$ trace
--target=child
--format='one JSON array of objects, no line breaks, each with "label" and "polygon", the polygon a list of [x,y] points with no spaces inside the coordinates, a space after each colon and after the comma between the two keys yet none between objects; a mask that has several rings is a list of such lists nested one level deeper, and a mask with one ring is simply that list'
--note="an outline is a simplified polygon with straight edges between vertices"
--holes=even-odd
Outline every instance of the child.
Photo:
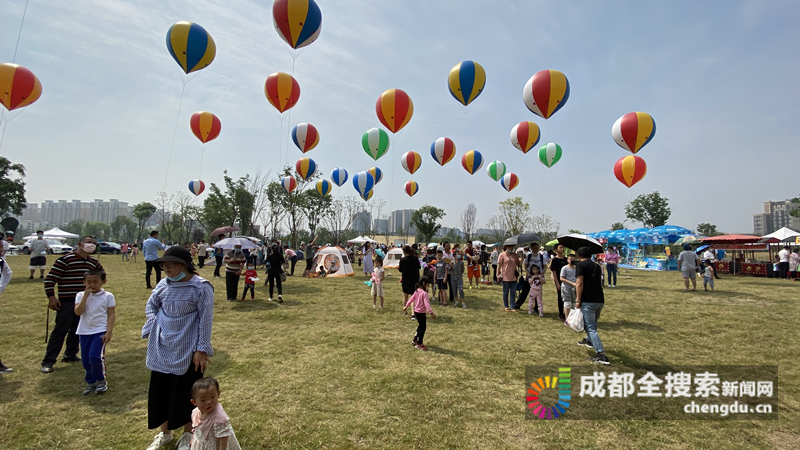
[{"label": "child", "polygon": [[206,377],[194,382],[191,391],[191,403],[197,407],[192,412],[192,433],[191,450],[242,450],[230,424],[229,419],[222,406],[218,402],[220,391],[218,381],[211,377]]},{"label": "child", "polygon": [[451,264],[450,271],[450,276],[451,286],[453,290],[454,298],[454,306],[458,306],[458,298],[460,297],[463,308],[467,308],[464,299],[463,281],[464,265],[463,259],[460,251],[456,250],[454,252],[455,262]]},{"label": "child", "polygon": [[574,306],[576,299],[576,292],[575,288],[577,280],[575,262],[576,258],[574,254],[570,254],[568,257],[568,265],[562,267],[560,274],[561,284],[561,294],[564,306],[564,312],[565,316],[569,316],[570,311]]},{"label": "child", "polygon": [[417,290],[410,298],[403,309],[404,313],[408,307],[413,303],[414,304],[413,311],[417,321],[418,325],[415,335],[412,342],[416,349],[425,351],[429,350],[423,344],[424,335],[426,330],[426,313],[430,313],[432,318],[437,319],[431,308],[427,290],[430,281],[428,277],[422,276],[417,284]]},{"label": "child", "polygon": [[532,264],[530,267],[530,275],[528,279],[528,282],[530,286],[529,299],[528,314],[533,315],[534,304],[538,305],[539,317],[543,317],[543,297],[542,292],[545,279],[540,273],[540,269],[538,265]]},{"label": "child", "polygon": [[373,269],[371,291],[373,298],[373,309],[376,309],[376,302],[378,295],[380,298],[380,308],[383,309],[384,305],[384,290],[383,283],[385,272],[382,266],[383,260],[379,255],[374,259],[375,266]]},{"label": "child", "polygon": [[75,313],[80,319],[76,332],[80,339],[82,363],[86,373],[85,378],[87,385],[86,389],[81,393],[85,396],[94,393],[101,394],[107,391],[108,387],[106,378],[105,357],[105,345],[110,342],[115,321],[115,299],[112,294],[102,289],[106,281],[106,273],[102,268],[88,270],[84,275],[84,283],[86,290],[77,294],[74,309]]},{"label": "child", "polygon": [[443,306],[447,306],[447,285],[446,281],[448,273],[448,264],[443,258],[443,251],[437,251],[437,260],[435,264],[435,272],[436,284],[438,288],[438,297],[439,305]]},{"label": "child", "polygon": [[711,290],[714,291],[714,269],[712,264],[710,260],[706,260],[702,262],[705,267],[703,270],[703,280],[704,290],[707,291],[707,287],[710,283]]},{"label": "child", "polygon": [[244,274],[245,276],[245,283],[243,292],[241,300],[244,301],[246,296],[247,291],[250,290],[251,294],[251,300],[254,300],[254,291],[255,283],[258,279],[257,277],[258,275],[253,262],[247,264],[247,269]]},{"label": "child", "polygon": [[138,245],[137,244],[133,244],[132,251],[132,260],[129,260],[129,262],[131,262],[135,263],[136,261],[136,259],[139,253]]}]

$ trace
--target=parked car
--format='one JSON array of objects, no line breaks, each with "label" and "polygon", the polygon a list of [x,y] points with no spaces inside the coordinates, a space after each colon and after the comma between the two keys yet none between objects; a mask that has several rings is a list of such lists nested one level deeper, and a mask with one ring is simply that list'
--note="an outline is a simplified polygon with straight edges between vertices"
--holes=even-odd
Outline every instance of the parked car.
[{"label": "parked car", "polygon": [[[45,239],[50,247],[50,251],[47,253],[54,254],[65,254],[70,252],[74,249],[63,241],[58,239],[47,238]],[[23,246],[21,251],[25,254],[30,254],[30,248],[31,242],[36,239],[29,239]]]},{"label": "parked car", "polygon": [[121,254],[121,245],[113,242],[101,242],[97,244],[97,252],[103,254],[107,253],[114,254]]}]

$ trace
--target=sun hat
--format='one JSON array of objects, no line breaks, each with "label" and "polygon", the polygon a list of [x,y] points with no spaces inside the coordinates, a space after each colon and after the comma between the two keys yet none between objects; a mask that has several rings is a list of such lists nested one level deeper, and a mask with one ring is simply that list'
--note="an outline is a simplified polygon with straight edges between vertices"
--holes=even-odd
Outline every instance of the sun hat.
[{"label": "sun hat", "polygon": [[165,262],[176,262],[181,263],[187,266],[188,268],[193,269],[194,265],[190,251],[182,247],[178,246],[173,246],[166,250],[161,258],[159,258],[155,261],[160,263]]}]

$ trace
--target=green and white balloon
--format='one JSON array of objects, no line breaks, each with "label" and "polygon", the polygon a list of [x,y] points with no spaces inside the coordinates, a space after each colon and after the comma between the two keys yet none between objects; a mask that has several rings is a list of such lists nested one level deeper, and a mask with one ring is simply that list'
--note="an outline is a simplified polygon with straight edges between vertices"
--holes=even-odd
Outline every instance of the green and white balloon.
[{"label": "green and white balloon", "polygon": [[557,144],[553,143],[549,143],[539,148],[539,159],[541,163],[550,168],[557,163],[560,159],[562,155],[562,148]]},{"label": "green and white balloon", "polygon": [[499,181],[505,175],[506,171],[506,166],[502,161],[497,160],[490,163],[487,167],[487,174],[495,181]]},{"label": "green and white balloon", "polygon": [[381,157],[388,151],[390,143],[388,133],[381,129],[377,128],[372,128],[363,134],[362,139],[362,146],[366,153],[372,158],[377,161]]}]

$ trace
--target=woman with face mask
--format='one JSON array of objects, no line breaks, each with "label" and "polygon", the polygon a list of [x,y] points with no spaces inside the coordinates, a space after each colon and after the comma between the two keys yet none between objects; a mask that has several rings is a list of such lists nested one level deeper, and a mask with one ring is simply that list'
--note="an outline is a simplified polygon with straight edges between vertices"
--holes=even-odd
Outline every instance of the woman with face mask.
[{"label": "woman with face mask", "polygon": [[518,255],[514,251],[514,245],[508,245],[498,259],[498,279],[503,283],[503,293],[504,311],[518,312],[515,308],[516,298],[516,289],[518,273],[518,269],[520,265],[520,260]]},{"label": "woman with face mask", "polygon": [[213,320],[214,290],[212,284],[198,275],[189,250],[179,246],[172,246],[157,260],[167,277],[154,288],[145,309],[147,319],[142,330],[142,337],[148,339],[146,366],[151,370],[148,398],[148,429],[159,428],[159,432],[155,437],[151,448],[158,448],[173,440],[171,430],[183,427],[184,432],[177,444],[177,448],[188,448],[192,437],[191,413],[194,407],[191,402],[191,386],[202,377],[209,359],[214,353],[210,342]]}]

